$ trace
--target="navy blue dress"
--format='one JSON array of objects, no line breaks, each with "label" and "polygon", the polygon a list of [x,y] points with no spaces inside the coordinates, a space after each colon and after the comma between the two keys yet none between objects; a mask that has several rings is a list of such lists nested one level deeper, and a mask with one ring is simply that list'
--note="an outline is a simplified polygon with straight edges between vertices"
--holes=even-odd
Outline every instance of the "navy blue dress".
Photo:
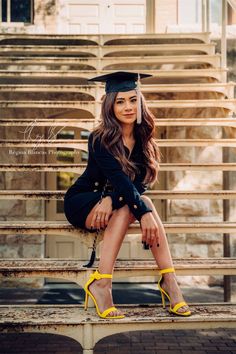
[{"label": "navy blue dress", "polygon": [[[127,204],[136,219],[140,221],[143,214],[152,211],[139,196],[147,189],[143,182],[146,172],[143,162],[144,156],[143,157],[142,145],[139,139],[137,139],[129,158],[135,163],[139,170],[135,177],[134,181],[131,181],[129,177],[123,172],[120,164],[106,148],[101,143],[97,138],[93,147],[92,144],[92,133],[89,137],[88,142],[88,161],[87,166],[84,172],[66,192],[64,200],[64,210],[66,217],[71,224],[79,228],[86,229],[85,223],[88,215],[92,209],[100,199],[105,185],[106,185],[104,196],[110,196],[112,199],[112,206],[113,210],[118,209]],[[129,149],[125,147],[125,151],[129,156]]]}]

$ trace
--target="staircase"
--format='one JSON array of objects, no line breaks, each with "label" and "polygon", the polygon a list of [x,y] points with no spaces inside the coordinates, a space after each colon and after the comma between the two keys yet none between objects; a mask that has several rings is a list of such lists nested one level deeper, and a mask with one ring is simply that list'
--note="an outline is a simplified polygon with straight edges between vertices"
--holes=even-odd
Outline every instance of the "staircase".
[{"label": "staircase", "polygon": [[[221,56],[215,53],[215,43],[209,42],[209,33],[173,34],[146,35],[90,35],[84,36],[0,34],[0,103],[1,111],[0,124],[1,138],[0,145],[5,157],[0,163],[0,171],[6,174],[15,172],[22,175],[22,184],[14,189],[10,188],[0,191],[1,204],[11,200],[34,202],[43,207],[49,203],[62,200],[65,190],[43,188],[25,189],[30,182],[30,177],[58,172],[81,174],[86,164],[83,157],[87,150],[86,136],[60,138],[61,129],[75,128],[81,131],[91,131],[99,117],[101,97],[104,93],[103,86],[88,84],[87,78],[117,70],[139,71],[154,75],[143,82],[142,89],[149,106],[156,115],[157,141],[165,158],[160,165],[161,184],[146,193],[154,200],[158,210],[168,210],[164,225],[170,241],[177,234],[207,234],[224,239],[225,257],[174,257],[174,264],[178,275],[218,275],[225,276],[226,293],[225,298],[229,300],[229,277],[236,274],[236,260],[228,253],[230,234],[236,233],[236,220],[229,222],[229,200],[236,200],[236,190],[230,190],[226,177],[229,171],[236,171],[236,163],[226,159],[201,160],[201,153],[207,148],[218,147],[218,153],[227,151],[228,147],[236,147],[236,139],[226,135],[228,131],[235,132],[236,121],[233,115],[236,109],[236,101],[234,97],[234,83],[226,80],[227,70],[220,68]],[[232,302],[214,304],[192,304],[193,315],[189,318],[176,318],[168,314],[158,306],[138,307],[130,305],[123,307],[128,317],[118,321],[100,320],[91,308],[87,314],[80,305],[59,306],[55,305],[16,305],[0,306],[0,332],[36,332],[62,334],[75,339],[82,345],[84,354],[92,354],[94,346],[101,338],[117,333],[134,330],[173,329],[234,328],[236,321],[236,307]],[[0,273],[3,278],[47,277],[69,280],[82,286],[92,270],[83,267],[84,260],[36,258],[27,259],[7,258],[0,260]],[[0,223],[0,235],[34,236],[40,240],[42,234],[49,238],[56,235],[60,238],[73,238],[85,247],[89,256],[94,235],[74,228],[64,220],[46,220],[42,213],[37,220],[30,218],[30,202],[27,209],[29,217],[19,218],[5,215]],[[152,260],[140,258],[140,230],[138,222],[129,227],[126,239],[130,246],[129,259],[119,259],[116,264],[114,279],[134,277],[156,277],[157,267]],[[186,214],[182,220],[170,212],[184,199],[189,206],[193,200],[209,201],[209,205],[223,201],[222,217],[204,221],[204,217],[192,217]],[[197,172],[222,173],[223,178],[221,188],[180,189],[180,180]],[[56,151],[56,149],[74,149],[80,156],[79,161],[48,162],[42,152]],[[41,150],[41,155],[36,160],[22,153],[28,149]],[[196,160],[190,162],[185,153],[196,151]],[[36,138],[30,134],[30,127],[34,127],[41,134]],[[50,128],[51,134],[41,135],[45,128]],[[176,151],[184,158],[175,162]],[[204,132],[203,127],[208,129],[209,135]],[[43,179],[36,182],[37,187]]]}]

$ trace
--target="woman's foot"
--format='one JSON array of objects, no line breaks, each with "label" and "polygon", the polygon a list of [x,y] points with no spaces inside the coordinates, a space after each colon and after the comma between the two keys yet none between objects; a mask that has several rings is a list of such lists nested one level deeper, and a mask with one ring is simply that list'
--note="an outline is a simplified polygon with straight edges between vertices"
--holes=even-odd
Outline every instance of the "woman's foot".
[{"label": "woman's foot", "polygon": [[[176,279],[175,273],[165,273],[167,274],[163,274],[163,279],[161,283],[161,287],[168,293],[171,300],[171,308],[175,308],[174,307],[176,304],[181,302],[185,300],[184,299],[183,296]],[[176,311],[179,313],[183,313],[189,311],[190,309],[188,305],[184,305],[186,306],[181,307]]]},{"label": "woman's foot", "polygon": [[[97,302],[99,310],[102,313],[107,309],[114,306],[112,298],[112,284],[111,279],[99,279],[101,280],[96,280],[92,282],[89,286],[89,290],[95,298]],[[109,316],[119,316],[124,314],[121,311],[117,310],[118,311],[113,311],[109,313]]]}]

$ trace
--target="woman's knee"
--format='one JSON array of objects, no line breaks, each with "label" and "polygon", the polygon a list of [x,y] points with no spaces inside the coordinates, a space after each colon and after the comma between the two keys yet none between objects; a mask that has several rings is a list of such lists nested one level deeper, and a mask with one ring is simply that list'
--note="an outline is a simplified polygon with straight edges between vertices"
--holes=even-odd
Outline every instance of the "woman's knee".
[{"label": "woman's knee", "polygon": [[115,212],[119,215],[125,216],[129,216],[130,212],[130,210],[128,206],[129,205],[124,205],[124,206],[120,208],[115,210]]},{"label": "woman's knee", "polygon": [[114,213],[118,214],[116,215],[125,219],[130,219],[131,222],[133,222],[133,219],[134,217],[129,208],[127,204],[122,207],[114,211],[116,212]]},{"label": "woman's knee", "polygon": [[130,224],[134,222],[136,219],[130,210],[130,209],[127,204],[122,207],[122,208],[115,210],[117,216],[122,219],[125,220],[127,220],[128,219]]}]

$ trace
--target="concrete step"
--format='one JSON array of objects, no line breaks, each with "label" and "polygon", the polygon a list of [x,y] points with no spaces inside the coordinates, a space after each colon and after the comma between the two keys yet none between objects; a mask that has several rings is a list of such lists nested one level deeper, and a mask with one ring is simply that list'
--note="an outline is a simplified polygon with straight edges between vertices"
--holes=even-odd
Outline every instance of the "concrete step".
[{"label": "concrete step", "polygon": [[[0,126],[6,126],[10,127],[17,126],[28,126],[30,125],[36,127],[44,126],[65,127],[71,127],[83,129],[90,131],[94,128],[99,117],[94,119],[87,119],[79,118],[79,120],[75,119],[55,119],[47,118],[49,119],[37,118],[11,119],[13,118],[5,119],[0,119]],[[224,118],[226,117],[218,118],[162,118],[155,119],[155,124],[157,127],[162,126],[168,127],[177,126],[185,126],[183,127],[194,126],[200,127],[209,126],[234,127],[236,127],[236,118]]]},{"label": "concrete step", "polygon": [[[83,139],[49,139],[34,139],[28,140],[16,139],[0,140],[0,147],[4,148],[8,148],[10,147],[15,148],[20,147],[33,148],[32,153],[38,149],[46,147],[51,148],[68,148],[81,150],[87,152],[88,146],[87,141]],[[236,147],[236,139],[223,139],[214,138],[210,139],[155,139],[159,147],[204,147],[208,146],[231,147]],[[24,153],[27,154],[27,152]]]},{"label": "concrete step", "polygon": [[[182,92],[216,92],[224,94],[227,98],[234,98],[234,88],[236,83],[232,82],[224,83],[206,83],[184,84],[160,84],[156,85],[148,84],[144,84],[144,80],[141,89],[143,93],[147,93]],[[100,85],[93,86],[89,85],[49,85],[33,84],[29,85],[25,84],[16,85],[12,84],[0,84],[0,92],[53,92],[57,93],[58,92],[85,93],[90,95],[95,98],[97,92],[100,98],[104,93],[104,87]]]},{"label": "concrete step", "polygon": [[135,35],[136,34],[98,34],[100,35],[92,34],[88,34],[84,35],[78,34],[74,35],[56,34],[43,34],[9,33],[0,33],[0,40],[4,43],[8,40],[9,44],[11,42],[20,44],[24,43],[24,44],[32,42],[32,44],[40,44],[40,40],[42,45],[44,40],[46,44],[58,44],[58,45],[62,42],[66,44],[75,43],[75,42],[79,45],[87,43],[93,44],[104,45],[113,44],[122,42],[129,43],[129,42],[134,43],[142,41],[142,43],[148,42],[148,44],[158,43],[160,41],[167,43],[173,42],[176,43],[176,41],[184,43],[185,40],[187,43],[196,42],[210,43],[210,32],[193,32],[191,33],[163,33],[147,34],[147,33]]},{"label": "concrete step", "polygon": [[124,55],[127,56],[144,54],[142,55],[176,55],[176,53],[184,54],[188,55],[193,54],[202,54],[215,55],[215,43],[194,43],[180,44],[176,43],[168,44],[145,44],[139,45],[130,43],[128,47],[126,43],[122,45],[109,45],[105,46],[87,45],[74,46],[74,45],[33,45],[2,45],[0,56],[11,55],[9,56],[44,55],[58,55],[62,56],[66,55],[89,56],[101,57],[108,56],[120,56]]},{"label": "concrete step", "polygon": [[[28,235],[36,235],[45,234],[49,235],[81,237],[81,241],[91,246],[94,238],[94,233],[90,233],[81,229],[76,228],[66,221],[45,221],[47,220],[39,221],[0,221],[0,233],[5,235],[9,234]],[[181,223],[173,222],[163,222],[163,224],[167,234],[186,233],[190,234],[201,233],[235,233],[236,229],[236,222],[220,222],[179,222]],[[126,235],[136,235],[141,233],[140,224],[137,222],[131,224]],[[100,239],[103,235],[102,230],[99,235]]]},{"label": "concrete step", "polygon": [[123,332],[140,330],[145,331],[158,330],[203,329],[230,328],[234,329],[236,324],[236,304],[191,304],[192,317],[180,317],[171,315],[159,305],[134,306],[130,305],[119,307],[119,309],[127,315],[124,319],[114,320],[101,320],[95,313],[95,309],[90,309],[86,312],[80,305],[13,305],[0,305],[1,316],[0,321],[0,329],[1,333],[14,333],[37,332],[61,335],[69,337],[80,343],[83,349],[83,354],[92,354],[95,344],[104,337]]},{"label": "concrete step", "polygon": [[[10,100],[8,101],[0,101],[0,108],[58,108],[69,109],[67,108],[84,110],[90,112],[95,117],[98,109],[97,105],[101,106],[101,102],[89,101],[44,101],[46,100],[38,101],[32,100],[26,101]],[[193,109],[198,108],[222,108],[231,111],[236,111],[236,99],[211,99],[199,100],[147,100],[147,104],[149,108],[165,108],[169,109],[176,108],[189,108]]]},{"label": "concrete step", "polygon": [[[0,84],[7,83],[2,79],[17,79],[22,78],[27,79],[31,79],[42,78],[40,79],[53,78],[60,81],[57,83],[63,84],[63,79],[68,79],[68,78],[80,80],[85,80],[99,75],[106,74],[113,72],[115,70],[106,70],[102,71],[94,70],[82,70],[84,71],[74,70],[67,71],[59,70],[46,70],[42,71],[24,70],[14,70],[8,71],[0,70]],[[186,81],[190,81],[197,78],[199,80],[207,80],[210,84],[213,80],[217,80],[219,82],[226,82],[226,77],[227,69],[213,68],[209,68],[207,69],[199,69],[167,70],[151,70],[143,69],[142,73],[153,75],[153,77],[145,79],[146,84],[151,84],[156,83],[158,84],[160,80],[175,79],[185,79]],[[138,71],[132,69],[131,71]],[[72,81],[71,84],[75,84]]]},{"label": "concrete step", "polygon": [[[220,67],[221,61],[221,54],[207,55],[185,55],[153,56],[149,57],[144,55],[135,57],[134,56],[128,57],[113,57],[91,58],[91,56],[79,58],[77,57],[61,58],[56,56],[52,57],[34,56],[36,57],[13,56],[15,57],[9,56],[0,57],[0,63],[1,67],[8,66],[10,70],[10,66],[37,66],[41,65],[48,66],[64,66],[62,65],[71,66],[81,66],[82,70],[89,66],[94,69],[104,70],[109,69],[108,66],[115,65],[114,70],[122,69],[125,64],[128,71],[128,66],[129,64],[141,66],[143,67],[149,64],[153,66],[162,68],[163,64],[165,66],[171,64],[171,69],[174,69],[174,65],[180,64],[184,66],[187,66],[191,64],[207,64],[213,67]],[[28,70],[33,70],[33,68],[28,68]]]},{"label": "concrete step", "polygon": [[[39,172],[73,172],[76,174],[81,175],[84,171],[86,167],[86,163],[73,164],[65,163],[67,164],[58,163],[42,164],[44,163],[38,164],[25,164],[22,163],[18,164],[0,164],[0,172],[32,172],[30,171]],[[160,172],[165,171],[236,171],[236,163],[202,163],[204,164],[196,163],[182,163],[159,163]]]},{"label": "concrete step", "polygon": [[[14,278],[37,277],[45,277],[63,279],[71,281],[83,286],[90,273],[98,267],[98,263],[97,261],[91,269],[83,267],[84,261],[73,260],[69,259],[32,259],[0,259],[0,277]],[[176,271],[177,275],[236,275],[236,258],[227,258],[203,258],[173,259],[174,267]],[[116,263],[114,273],[114,279],[130,277],[145,276],[158,276],[158,268],[155,261],[145,260],[117,260]]]},{"label": "concrete step", "polygon": [[[218,190],[206,191],[188,190],[184,191],[178,190],[148,190],[145,194],[153,200],[162,199],[160,200],[179,199],[201,199],[212,200],[225,199],[232,200],[236,198],[236,190]],[[7,199],[17,199],[26,200],[30,199],[41,200],[64,200],[65,191],[61,190],[48,191],[42,190],[0,190],[0,200]]]}]

